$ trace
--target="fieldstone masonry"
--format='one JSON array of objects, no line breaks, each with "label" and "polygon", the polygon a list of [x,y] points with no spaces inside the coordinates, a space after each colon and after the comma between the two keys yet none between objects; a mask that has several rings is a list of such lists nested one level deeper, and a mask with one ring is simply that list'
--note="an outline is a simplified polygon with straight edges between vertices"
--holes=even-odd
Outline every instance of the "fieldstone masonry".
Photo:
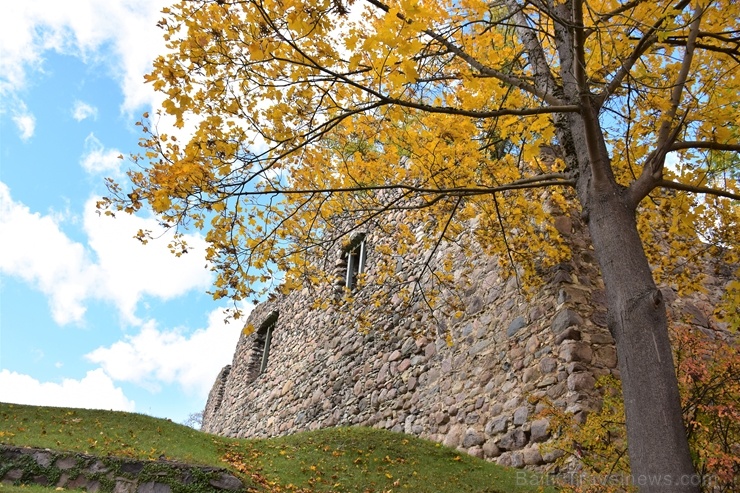
[{"label": "fieldstone masonry", "polygon": [[[528,299],[519,292],[515,278],[502,279],[496,259],[481,257],[467,267],[455,245],[443,245],[435,258],[455,257],[455,277],[464,310],[443,320],[418,301],[405,311],[399,296],[390,296],[382,306],[362,305],[372,284],[373,247],[384,240],[371,232],[366,235],[368,283],[356,292],[354,305],[332,304],[324,309],[313,309],[315,300],[330,294],[334,288],[313,290],[305,288],[256,306],[247,321],[257,328],[269,317],[277,315],[267,370],[255,378],[251,371],[257,333],[240,337],[231,366],[222,370],[210,394],[203,418],[203,431],[234,437],[268,437],[334,426],[363,425],[416,435],[467,451],[472,455],[513,467],[540,466],[555,460],[557,454],[540,447],[552,437],[548,420],[539,417],[543,397],[583,420],[588,412],[598,407],[601,399],[594,385],[599,375],[618,375],[615,345],[607,326],[604,291],[586,234],[576,220],[563,216],[556,218],[556,228],[571,242],[572,260],[543,273],[542,287]],[[706,314],[708,305],[702,308],[678,299],[670,288],[662,290],[672,310],[690,308]],[[402,279],[414,276],[415,257],[400,259],[395,271]],[[371,330],[360,330],[359,317],[371,320]]]},{"label": "fieldstone masonry", "polygon": [[47,449],[6,445],[0,444],[0,484],[36,484],[59,490],[68,489],[83,489],[91,493],[182,493],[194,491],[212,491],[216,493],[243,491],[247,485],[224,468],[189,465],[166,460],[148,461],[111,457],[100,457],[79,453],[54,451]]}]

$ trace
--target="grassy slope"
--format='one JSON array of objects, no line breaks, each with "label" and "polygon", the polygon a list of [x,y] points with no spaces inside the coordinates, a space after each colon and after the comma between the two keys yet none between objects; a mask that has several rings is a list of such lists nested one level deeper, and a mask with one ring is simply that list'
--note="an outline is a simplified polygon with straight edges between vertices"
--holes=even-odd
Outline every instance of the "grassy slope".
[{"label": "grassy slope", "polygon": [[[154,459],[164,456],[168,459],[197,464],[225,467],[249,476],[263,485],[265,491],[298,491],[385,492],[452,493],[477,492],[482,493],[539,491],[529,475],[524,481],[523,472],[500,467],[428,441],[386,431],[364,428],[335,428],[265,440],[236,440],[205,434],[168,421],[137,414],[105,411],[26,406],[0,403],[0,443],[82,452],[92,454]],[[5,486],[0,486],[0,493],[48,491]]]}]

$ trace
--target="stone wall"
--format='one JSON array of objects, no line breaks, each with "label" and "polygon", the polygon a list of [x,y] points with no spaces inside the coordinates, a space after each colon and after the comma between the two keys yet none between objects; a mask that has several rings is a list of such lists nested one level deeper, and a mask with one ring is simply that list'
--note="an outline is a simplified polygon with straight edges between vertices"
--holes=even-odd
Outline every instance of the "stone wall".
[{"label": "stone wall", "polygon": [[79,453],[54,451],[46,449],[0,445],[0,484],[34,484],[61,489],[83,489],[89,492],[136,493],[188,493],[205,491],[218,492],[243,491],[245,487],[241,480],[223,468],[190,465],[166,460],[141,460],[113,457],[100,457]]},{"label": "stone wall", "polygon": [[[209,397],[203,420],[203,431],[235,437],[267,437],[339,425],[364,425],[412,434],[465,450],[473,455],[515,467],[538,466],[555,460],[555,453],[540,448],[551,436],[548,420],[538,417],[544,398],[582,418],[601,402],[594,384],[599,375],[618,375],[615,345],[606,325],[604,292],[585,232],[567,216],[556,218],[557,229],[569,239],[573,252],[572,260],[542,273],[542,285],[534,296],[526,297],[519,291],[515,277],[502,278],[496,258],[479,257],[469,266],[454,244],[442,245],[434,258],[440,262],[449,255],[454,257],[456,292],[463,309],[445,318],[415,298],[406,303],[402,296],[389,294],[384,303],[370,303],[374,258],[373,246],[382,243],[382,237],[367,233],[368,284],[354,293],[354,303],[333,303],[316,310],[316,302],[332,295],[332,287],[307,288],[256,306],[247,321],[258,330],[239,339],[231,367],[220,374]],[[277,315],[266,371],[255,375],[253,361],[261,355],[258,332],[264,321]],[[407,280],[416,274],[418,256],[398,260],[396,276]],[[667,301],[680,304],[670,289],[663,290]]]}]

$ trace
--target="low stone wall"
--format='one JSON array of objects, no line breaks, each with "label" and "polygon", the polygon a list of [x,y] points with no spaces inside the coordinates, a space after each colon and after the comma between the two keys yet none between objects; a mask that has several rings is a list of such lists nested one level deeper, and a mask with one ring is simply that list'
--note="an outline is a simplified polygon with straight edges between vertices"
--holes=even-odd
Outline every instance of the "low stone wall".
[{"label": "low stone wall", "polygon": [[201,466],[195,466],[169,461],[144,461],[122,458],[93,456],[79,453],[67,453],[35,448],[24,448],[5,445],[0,445],[0,480],[5,483],[18,484],[35,484],[70,489],[84,489],[91,492],[136,493],[156,493],[245,491],[245,487],[239,479],[224,469]]}]

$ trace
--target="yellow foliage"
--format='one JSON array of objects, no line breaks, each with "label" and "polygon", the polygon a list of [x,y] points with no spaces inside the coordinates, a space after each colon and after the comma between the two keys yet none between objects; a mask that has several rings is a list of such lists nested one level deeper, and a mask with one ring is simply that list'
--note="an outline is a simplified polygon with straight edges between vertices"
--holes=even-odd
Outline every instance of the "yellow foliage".
[{"label": "yellow foliage", "polygon": [[[406,209],[409,223],[426,224],[423,236],[397,226],[386,255],[432,250],[441,238],[452,242],[470,234],[485,253],[499,255],[503,268],[518,275],[524,287],[536,283],[548,267],[566,259],[569,251],[552,224],[553,215],[584,212],[583,190],[572,192],[586,172],[573,161],[579,150],[562,137],[565,118],[586,118],[582,94],[587,93],[611,159],[609,173],[626,188],[638,181],[643,167],[666,140],[662,127],[677,132],[667,148],[670,165],[660,169],[662,178],[678,184],[664,189],[652,181],[650,199],[642,201],[637,225],[647,246],[660,237],[661,247],[646,250],[658,278],[684,289],[697,289],[699,277],[685,266],[713,246],[726,263],[737,262],[738,226],[738,160],[733,156],[738,147],[738,95],[740,91],[737,46],[728,40],[739,30],[740,3],[728,0],[716,0],[701,9],[664,0],[625,3],[617,0],[587,0],[580,17],[563,25],[558,14],[530,2],[491,3],[478,0],[400,0],[368,2],[274,0],[235,2],[184,0],[164,10],[160,23],[169,51],[157,58],[145,80],[165,97],[157,115],[144,114],[142,148],[130,173],[131,194],[109,182],[110,195],[99,207],[134,213],[149,206],[168,227],[207,229],[208,261],[217,275],[213,296],[243,300],[268,291],[276,278],[288,289],[331,277],[315,259],[354,227],[361,228],[395,209]],[[579,83],[556,43],[563,28],[575,37],[580,22],[584,26],[578,64],[584,72]],[[168,115],[179,129],[193,128],[178,137],[157,134],[156,119]],[[684,63],[697,11],[700,25],[690,65]],[[690,195],[701,188],[723,190],[725,197]],[[734,289],[727,302],[737,308],[739,289]],[[389,277],[390,268],[375,277],[378,284]],[[450,281],[448,263],[438,279]],[[547,159],[542,146],[554,150]],[[677,78],[686,67],[685,83]],[[555,9],[570,2],[554,2]]]}]

